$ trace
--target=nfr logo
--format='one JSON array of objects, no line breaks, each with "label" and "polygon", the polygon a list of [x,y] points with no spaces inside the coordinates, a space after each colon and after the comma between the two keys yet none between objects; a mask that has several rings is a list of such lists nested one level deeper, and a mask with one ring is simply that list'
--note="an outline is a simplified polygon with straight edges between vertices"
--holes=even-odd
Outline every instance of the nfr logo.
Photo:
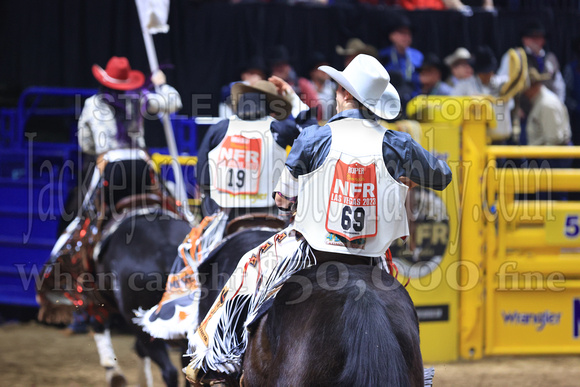
[{"label": "nfr logo", "polygon": [[579,338],[580,334],[579,329],[580,331],[580,298],[575,298],[573,301],[573,328],[574,336],[572,336],[576,339]]}]

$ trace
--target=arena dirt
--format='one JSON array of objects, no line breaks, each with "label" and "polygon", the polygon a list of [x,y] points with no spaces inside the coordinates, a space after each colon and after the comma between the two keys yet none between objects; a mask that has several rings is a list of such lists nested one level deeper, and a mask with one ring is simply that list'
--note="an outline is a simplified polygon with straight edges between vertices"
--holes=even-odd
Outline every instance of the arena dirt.
[{"label": "arena dirt", "polygon": [[[90,334],[66,336],[64,330],[34,322],[28,323],[7,324],[0,326],[0,387],[43,387],[47,386],[74,387],[105,386],[104,372],[100,366],[94,342]],[[434,386],[471,387],[503,386],[514,387],[565,387],[580,386],[580,355],[574,356],[496,357],[473,362],[465,361],[441,364],[435,364],[436,374]],[[131,387],[136,385],[138,360],[132,349],[134,341],[129,334],[115,334],[113,340],[118,360]],[[163,386],[159,370],[155,366],[153,373],[156,386]],[[179,367],[180,353],[172,351],[171,356],[176,366]]]}]

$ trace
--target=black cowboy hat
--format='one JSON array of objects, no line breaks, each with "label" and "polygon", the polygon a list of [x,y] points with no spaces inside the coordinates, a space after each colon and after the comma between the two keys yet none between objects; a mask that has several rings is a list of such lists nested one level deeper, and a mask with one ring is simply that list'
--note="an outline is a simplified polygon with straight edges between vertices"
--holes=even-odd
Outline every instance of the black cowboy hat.
[{"label": "black cowboy hat", "polygon": [[485,73],[492,72],[496,71],[498,63],[496,57],[494,53],[489,46],[480,46],[475,50],[474,57],[474,63],[473,67],[475,73]]},{"label": "black cowboy hat", "polygon": [[526,23],[522,29],[520,35],[522,37],[546,37],[546,30],[543,24],[539,20],[535,19]]},{"label": "black cowboy hat", "polygon": [[401,29],[406,28],[413,32],[413,28],[412,24],[410,20],[407,16],[403,14],[399,14],[394,17],[391,24],[388,29],[389,34],[393,32]]},{"label": "black cowboy hat", "polygon": [[285,46],[281,45],[276,45],[269,48],[266,53],[266,61],[267,66],[271,69],[274,65],[282,63],[286,63],[290,64],[291,60],[290,55],[288,50]]},{"label": "black cowboy hat", "polygon": [[262,56],[255,55],[240,63],[238,70],[238,74],[241,74],[245,72],[253,70],[261,72],[264,74],[264,79],[268,73],[267,67]]},{"label": "black cowboy hat", "polygon": [[442,73],[443,73],[444,69],[443,63],[437,55],[433,53],[427,53],[424,57],[423,63],[421,65],[417,70],[420,71],[426,67],[433,67],[437,69]]},{"label": "black cowboy hat", "polygon": [[313,70],[317,70],[319,66],[324,65],[329,65],[329,63],[325,56],[321,52],[317,51],[313,51],[308,57],[303,68],[303,72],[302,73],[305,77],[309,77],[309,73]]}]

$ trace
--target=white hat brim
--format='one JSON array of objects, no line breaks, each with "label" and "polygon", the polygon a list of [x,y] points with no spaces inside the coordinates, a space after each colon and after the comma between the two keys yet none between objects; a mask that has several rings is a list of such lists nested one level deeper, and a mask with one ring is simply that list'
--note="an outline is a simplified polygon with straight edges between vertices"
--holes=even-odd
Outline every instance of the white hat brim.
[{"label": "white hat brim", "polygon": [[398,93],[394,86],[389,82],[387,87],[381,96],[379,100],[368,100],[360,95],[356,89],[344,75],[343,72],[339,71],[332,67],[324,65],[319,67],[318,69],[326,73],[349,92],[355,99],[361,103],[376,115],[383,119],[390,120],[395,118],[400,114],[401,106],[400,98]]}]

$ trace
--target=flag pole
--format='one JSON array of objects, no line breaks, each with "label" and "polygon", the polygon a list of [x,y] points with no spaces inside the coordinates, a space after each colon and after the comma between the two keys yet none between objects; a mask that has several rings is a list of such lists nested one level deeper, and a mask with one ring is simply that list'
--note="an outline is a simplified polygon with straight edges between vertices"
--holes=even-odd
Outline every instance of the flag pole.
[{"label": "flag pole", "polygon": [[[172,161],[172,169],[174,173],[176,185],[176,199],[180,202],[188,221],[193,222],[193,215],[190,210],[182,170],[178,161],[178,153],[172,125],[170,118],[168,113],[160,113],[159,116],[163,124],[167,145]],[[156,51],[151,33],[140,22],[150,68],[152,74],[158,70],[159,66]],[[158,87],[156,84],[155,86],[156,90]]]}]

